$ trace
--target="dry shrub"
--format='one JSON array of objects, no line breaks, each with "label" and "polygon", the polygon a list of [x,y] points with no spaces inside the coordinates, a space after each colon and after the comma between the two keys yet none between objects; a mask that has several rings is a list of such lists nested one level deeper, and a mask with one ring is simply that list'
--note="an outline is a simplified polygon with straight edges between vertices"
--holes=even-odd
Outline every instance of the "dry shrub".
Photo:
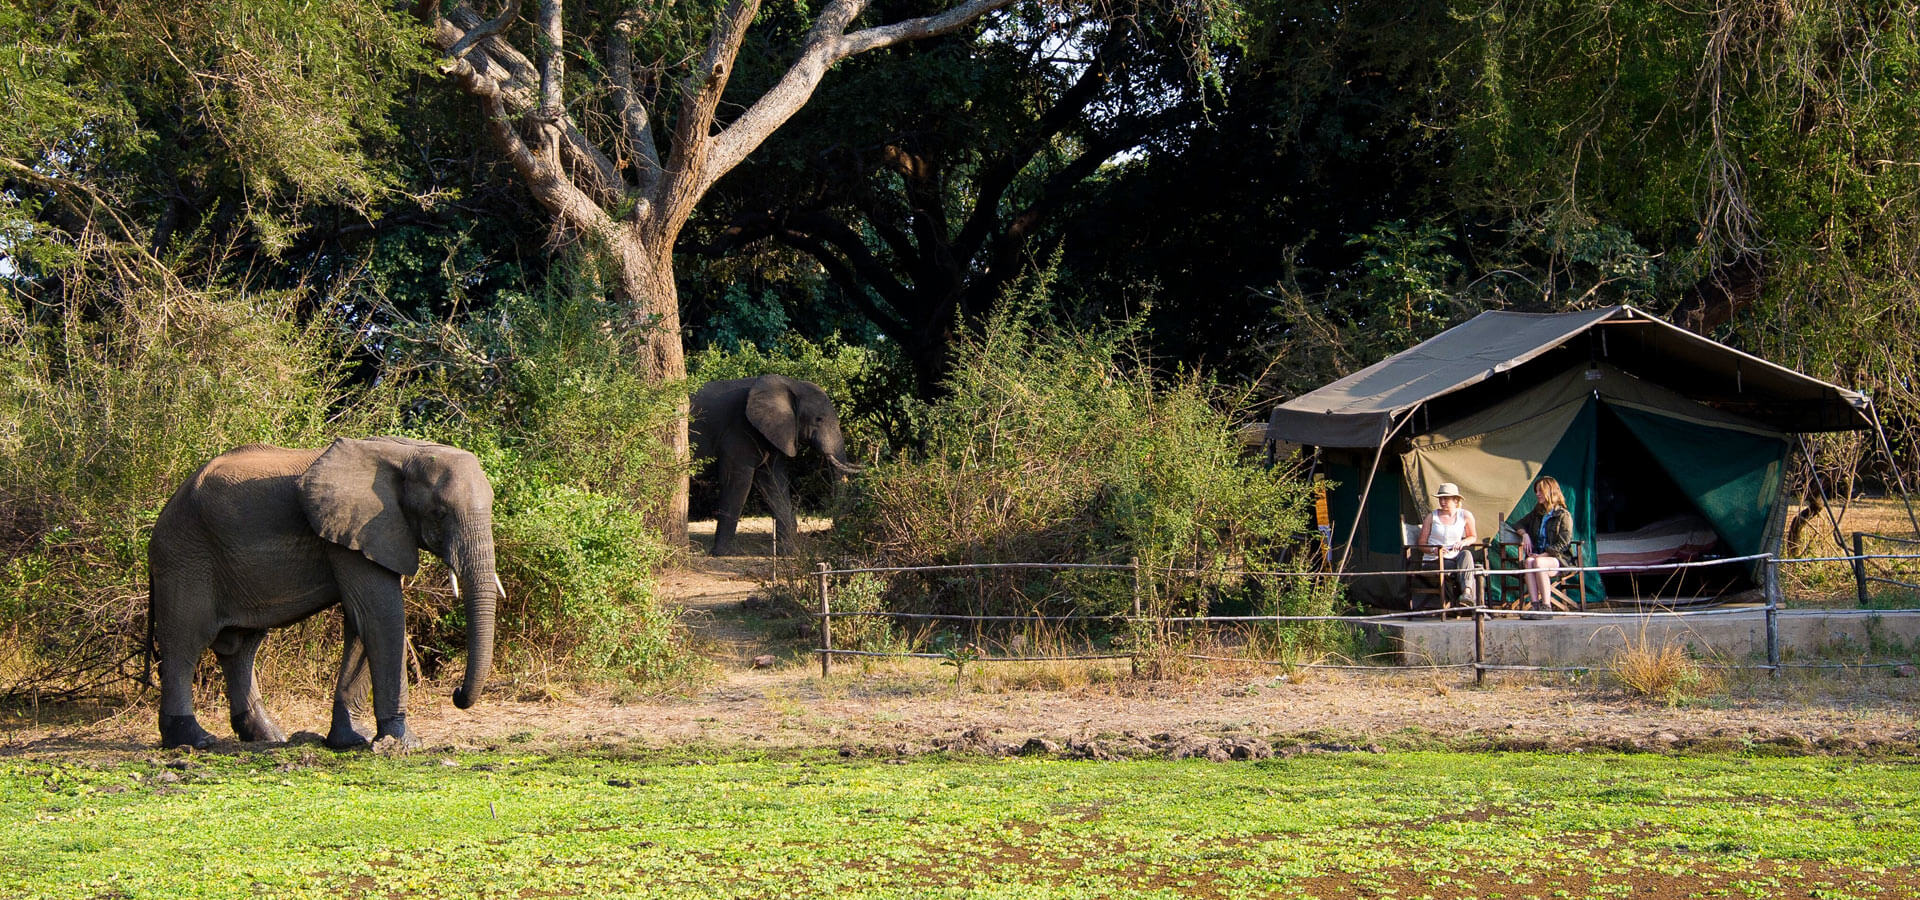
[{"label": "dry shrub", "polygon": [[1638,637],[1628,637],[1624,647],[1610,658],[1609,668],[1614,678],[1629,691],[1638,695],[1670,702],[1677,702],[1718,688],[1718,679],[1696,659],[1683,642],[1670,637],[1656,645],[1643,629]]},{"label": "dry shrub", "polygon": [[133,288],[91,282],[75,270],[63,306],[0,296],[0,509],[0,661],[0,698],[103,696],[125,691],[141,677],[146,626],[146,542],[153,520],[175,486],[207,458],[253,440],[311,447],[332,428],[353,427],[337,418],[335,386],[341,378],[341,351],[327,327],[297,322],[294,295],[185,291],[176,285]]}]

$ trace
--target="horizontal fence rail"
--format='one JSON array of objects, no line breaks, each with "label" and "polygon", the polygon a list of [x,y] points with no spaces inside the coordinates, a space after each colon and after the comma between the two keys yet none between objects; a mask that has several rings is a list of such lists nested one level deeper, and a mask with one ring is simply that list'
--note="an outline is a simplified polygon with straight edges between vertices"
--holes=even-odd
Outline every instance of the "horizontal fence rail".
[{"label": "horizontal fence rail", "polygon": [[[1473,662],[1390,666],[1296,662],[1186,653],[1184,659],[1369,672],[1472,669],[1478,681],[1489,671],[1586,672],[1594,667],[1500,664],[1486,662],[1483,629],[1489,619],[1619,618],[1624,614],[1642,618],[1681,619],[1752,614],[1752,609],[1681,609],[1650,604],[1625,612],[1517,609],[1479,604],[1368,615],[1305,615],[1183,616],[1147,615],[1142,606],[1144,577],[1197,576],[1307,578],[1381,576],[1407,577],[1436,575],[1433,570],[1393,570],[1351,573],[1304,571],[1254,571],[1220,572],[1172,567],[1146,567],[1135,560],[1125,564],[1061,563],[996,563],[832,568],[821,562],[816,569],[821,645],[812,652],[819,654],[822,676],[830,676],[834,657],[942,659],[958,663],[1089,661],[1133,659],[1137,671],[1140,651],[1006,656],[987,655],[971,644],[968,652],[872,651],[833,647],[832,621],[838,617],[986,623],[1094,623],[1137,626],[1276,624],[1334,622],[1362,625],[1450,616],[1472,616],[1475,633]],[[1131,614],[993,615],[832,609],[830,579],[866,574],[949,573],[1001,570],[1097,571],[1127,573],[1132,579],[1134,609]],[[1781,662],[1777,618],[1783,604],[1778,578],[1780,566],[1840,562],[1853,566],[1863,606],[1866,602],[1865,582],[1878,581],[1909,587],[1913,585],[1867,574],[1863,565],[1874,560],[1920,560],[1920,554],[1864,554],[1864,536],[1920,546],[1920,541],[1854,533],[1854,556],[1782,558],[1767,554],[1650,565],[1476,569],[1477,577],[1518,575],[1535,572],[1641,574],[1740,564],[1762,564],[1767,663],[1744,665],[1701,664],[1703,668],[1777,672],[1790,669],[1875,669],[1908,665],[1901,662],[1843,663],[1787,663]]]}]

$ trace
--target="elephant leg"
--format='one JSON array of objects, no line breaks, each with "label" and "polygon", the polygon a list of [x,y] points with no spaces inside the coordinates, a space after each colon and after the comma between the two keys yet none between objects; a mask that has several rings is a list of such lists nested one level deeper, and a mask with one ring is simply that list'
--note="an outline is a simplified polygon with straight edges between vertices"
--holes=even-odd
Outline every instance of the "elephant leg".
[{"label": "elephant leg", "polygon": [[215,652],[225,675],[232,727],[237,739],[248,742],[262,741],[285,742],[286,736],[266,712],[255,681],[254,667],[257,651],[267,636],[264,630],[224,631],[214,642]]},{"label": "elephant leg", "polygon": [[775,555],[791,555],[796,551],[797,525],[790,490],[790,480],[785,466],[776,461],[772,464],[755,471],[755,484],[774,521]]},{"label": "elephant leg", "polygon": [[189,652],[177,647],[168,650],[163,643],[158,669],[161,681],[161,707],[159,718],[162,745],[169,748],[185,746],[201,750],[211,745],[215,740],[197,721],[192,702],[192,681],[204,644]]},{"label": "elephant leg", "polygon": [[154,582],[152,609],[161,694],[159,718],[162,745],[169,748],[184,746],[203,749],[214,743],[214,738],[198,723],[194,708],[193,679],[201,656],[211,642],[212,635],[203,632],[197,616],[190,615],[180,598],[213,596],[209,585],[180,585],[171,573],[157,573]]},{"label": "elephant leg", "polygon": [[419,740],[408,732],[406,722],[405,639],[405,617],[399,578],[349,550],[339,548],[334,551],[348,617],[355,622],[365,654],[371,682],[376,731],[375,742],[391,736],[405,749],[418,748]]},{"label": "elephant leg", "polygon": [[356,720],[364,721],[369,713],[369,695],[370,669],[356,623],[352,615],[343,615],[343,653],[339,669],[330,728],[324,744],[335,749],[349,749],[371,743],[355,725]]},{"label": "elephant leg", "polygon": [[737,466],[727,466],[723,464],[721,475],[721,495],[716,513],[715,539],[711,552],[713,556],[733,555],[735,551],[734,544],[738,521],[745,505],[748,494],[757,477],[757,470],[744,470]]}]

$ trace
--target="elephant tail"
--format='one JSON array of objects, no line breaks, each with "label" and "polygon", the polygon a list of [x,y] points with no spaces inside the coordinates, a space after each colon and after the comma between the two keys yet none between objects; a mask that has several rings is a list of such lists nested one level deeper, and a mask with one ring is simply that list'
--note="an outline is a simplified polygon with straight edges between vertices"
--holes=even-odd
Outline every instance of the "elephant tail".
[{"label": "elephant tail", "polygon": [[147,626],[142,648],[144,663],[140,678],[141,684],[150,689],[154,688],[153,670],[158,653],[156,630],[156,618],[151,567],[149,568],[147,615]]}]

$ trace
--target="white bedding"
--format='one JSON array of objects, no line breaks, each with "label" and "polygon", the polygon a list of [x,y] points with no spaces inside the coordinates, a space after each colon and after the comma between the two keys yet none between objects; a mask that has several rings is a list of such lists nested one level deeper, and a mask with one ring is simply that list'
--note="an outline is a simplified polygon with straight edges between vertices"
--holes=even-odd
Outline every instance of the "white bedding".
[{"label": "white bedding", "polygon": [[1600,533],[1595,536],[1599,566],[1648,566],[1689,561],[1711,550],[1717,542],[1717,535],[1708,523],[1696,515],[1687,514],[1658,521],[1630,532]]}]

